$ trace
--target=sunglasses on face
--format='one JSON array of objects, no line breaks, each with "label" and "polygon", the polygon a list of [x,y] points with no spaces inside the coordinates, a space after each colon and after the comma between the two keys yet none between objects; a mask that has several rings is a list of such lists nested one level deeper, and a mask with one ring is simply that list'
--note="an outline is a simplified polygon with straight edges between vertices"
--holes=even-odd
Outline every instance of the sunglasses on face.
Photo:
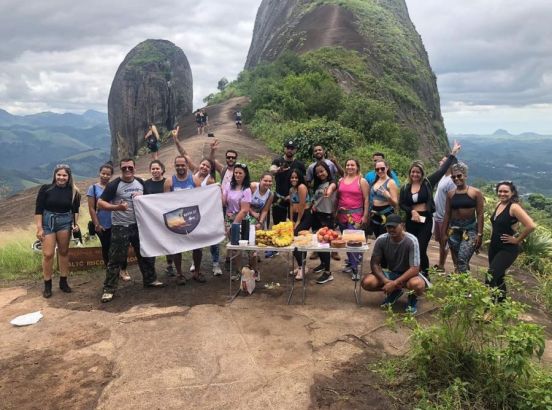
[{"label": "sunglasses on face", "polygon": [[122,169],[120,170],[125,171],[134,171],[134,167],[132,166],[124,166],[120,168]]},{"label": "sunglasses on face", "polygon": [[226,159],[229,160],[236,160],[237,157],[235,156],[226,156]]},{"label": "sunglasses on face", "polygon": [[451,175],[451,179],[454,180],[459,179],[463,179],[464,177],[464,175],[462,174],[458,174],[456,175]]},{"label": "sunglasses on face", "polygon": [[382,172],[386,170],[386,168],[384,167],[376,167],[375,170],[377,172]]}]

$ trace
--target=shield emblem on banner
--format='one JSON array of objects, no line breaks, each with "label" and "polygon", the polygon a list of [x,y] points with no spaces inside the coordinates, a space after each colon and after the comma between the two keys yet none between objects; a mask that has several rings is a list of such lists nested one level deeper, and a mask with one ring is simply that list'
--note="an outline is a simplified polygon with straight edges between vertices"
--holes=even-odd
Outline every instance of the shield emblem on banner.
[{"label": "shield emblem on banner", "polygon": [[168,212],[163,215],[166,227],[172,232],[185,235],[190,233],[200,224],[201,217],[198,205],[180,208]]}]

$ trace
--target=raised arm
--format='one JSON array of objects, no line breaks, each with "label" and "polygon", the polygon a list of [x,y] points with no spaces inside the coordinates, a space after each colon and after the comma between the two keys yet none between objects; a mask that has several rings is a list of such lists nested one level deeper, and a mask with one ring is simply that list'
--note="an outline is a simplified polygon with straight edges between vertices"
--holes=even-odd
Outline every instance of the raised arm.
[{"label": "raised arm", "polygon": [[224,165],[219,161],[215,158],[215,153],[218,148],[219,148],[219,144],[217,139],[215,139],[211,142],[210,146],[210,150],[209,159],[215,165],[215,169],[221,176],[222,179],[223,177],[222,172],[224,168]]},{"label": "raised arm", "polygon": [[448,169],[452,164],[457,154],[461,150],[461,145],[456,141],[454,141],[454,144],[450,154],[440,168],[432,174],[427,177],[432,187],[435,187],[441,179],[446,173]]},{"label": "raised arm", "polygon": [[194,163],[191,157],[187,152],[178,138],[179,129],[178,125],[177,128],[171,132],[173,139],[173,140],[180,155],[184,157],[187,161],[188,167],[192,172],[196,172],[198,168],[197,164]]}]

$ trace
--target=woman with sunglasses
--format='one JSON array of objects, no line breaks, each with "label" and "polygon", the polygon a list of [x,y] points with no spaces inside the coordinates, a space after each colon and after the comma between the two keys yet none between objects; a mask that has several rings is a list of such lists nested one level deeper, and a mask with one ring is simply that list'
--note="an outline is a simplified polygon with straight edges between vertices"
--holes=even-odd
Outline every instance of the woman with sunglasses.
[{"label": "woman with sunglasses", "polygon": [[[506,293],[506,287],[504,279],[507,270],[515,261],[519,253],[520,245],[529,234],[535,230],[536,225],[532,219],[522,207],[519,202],[519,197],[516,187],[512,181],[500,181],[496,187],[496,191],[499,201],[490,219],[492,226],[491,242],[488,253],[489,267],[489,274],[485,282],[490,286],[499,290],[500,294],[496,300],[500,301],[504,300]],[[524,230],[516,232],[519,224],[523,225]]]},{"label": "woman with sunglasses", "polygon": [[[103,209],[98,209],[97,204],[98,200],[101,196],[107,184],[109,183],[114,171],[112,164],[106,163],[99,170],[100,178],[99,182],[90,186],[87,191],[87,196],[88,208],[92,223],[94,224],[96,235],[100,241],[102,250],[102,257],[104,261],[104,265],[106,268],[109,260],[109,250],[111,242],[111,212]],[[124,281],[128,281],[132,279],[127,271],[127,262],[121,265],[120,278]]]},{"label": "woman with sunglasses", "polygon": [[386,160],[380,159],[375,162],[375,169],[376,177],[374,182],[370,189],[370,225],[376,238],[386,232],[385,225],[386,217],[394,212],[398,205],[399,190],[397,185],[392,177],[390,168]]},{"label": "woman with sunglasses", "polygon": [[255,225],[256,229],[266,229],[268,225],[267,219],[272,203],[274,196],[270,189],[273,183],[273,175],[269,172],[264,172],[261,176],[259,182],[252,182],[251,185],[252,199],[249,214],[251,223]]},{"label": "woman with sunglasses", "polygon": [[37,230],[36,237],[41,241],[43,254],[42,265],[44,281],[44,287],[43,294],[44,298],[50,298],[52,294],[52,281],[53,267],[56,245],[60,275],[59,286],[63,292],[68,293],[72,291],[67,281],[69,266],[68,254],[71,231],[76,232],[80,229],[77,224],[80,202],[80,193],[74,183],[70,167],[65,164],[59,164],[54,168],[52,182],[41,187],[37,195],[35,213],[35,221]]},{"label": "woman with sunglasses", "polygon": [[451,153],[438,170],[427,176],[425,175],[424,166],[420,161],[414,161],[410,167],[408,173],[408,182],[400,190],[399,204],[401,209],[406,213],[406,230],[418,239],[420,250],[420,257],[421,261],[420,268],[421,273],[427,276],[427,271],[429,267],[429,260],[427,254],[427,249],[432,233],[432,216],[435,210],[435,205],[433,197],[433,192],[439,181],[445,174],[450,166],[456,159],[456,155],[462,146],[455,141]]},{"label": "woman with sunglasses", "polygon": [[[293,168],[290,174],[289,180],[290,188],[289,192],[290,206],[290,211],[289,218],[294,224],[294,235],[297,236],[300,230],[310,230],[312,223],[311,204],[311,200],[303,172],[297,168]],[[301,267],[303,263],[304,253],[294,250],[293,254],[297,262],[298,266],[291,274],[295,275],[295,280],[302,280],[303,278]]]},{"label": "woman with sunglasses", "polygon": [[[238,230],[241,225],[242,221],[250,219],[249,214],[252,197],[250,186],[251,184],[249,170],[246,164],[238,163],[234,165],[234,170],[229,189],[223,189],[223,193],[222,197],[223,205],[226,211],[225,215],[226,231],[229,238],[230,238],[231,229],[233,225],[238,225]],[[250,267],[256,271],[256,257],[250,254],[249,259]],[[236,258],[236,266],[240,267],[241,263],[240,252],[237,252]],[[241,277],[239,271],[231,274],[233,280],[237,280]]]},{"label": "woman with sunglasses", "polygon": [[484,197],[479,189],[467,185],[467,172],[468,168],[466,164],[459,162],[451,166],[451,178],[456,186],[455,190],[448,192],[446,200],[445,213],[442,229],[442,238],[448,242],[457,273],[464,273],[470,271],[470,267],[469,263],[474,252],[478,251],[482,243],[484,219]]},{"label": "woman with sunglasses", "polygon": [[[366,226],[369,220],[369,186],[367,180],[361,177],[359,161],[355,159],[347,159],[345,167],[345,175],[338,181],[337,192],[337,222],[342,232],[346,229],[359,229]],[[353,281],[359,281],[361,272],[358,272],[358,267],[362,254],[349,252],[347,253],[348,261],[347,266],[344,270],[345,273],[351,273]]]}]

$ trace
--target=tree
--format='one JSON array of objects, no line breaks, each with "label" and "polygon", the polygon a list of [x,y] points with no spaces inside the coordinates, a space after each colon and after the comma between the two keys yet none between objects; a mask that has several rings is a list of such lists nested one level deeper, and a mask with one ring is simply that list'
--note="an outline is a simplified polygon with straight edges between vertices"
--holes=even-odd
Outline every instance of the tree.
[{"label": "tree", "polygon": [[228,81],[226,77],[222,77],[218,82],[217,89],[222,92],[227,86],[229,82]]}]

